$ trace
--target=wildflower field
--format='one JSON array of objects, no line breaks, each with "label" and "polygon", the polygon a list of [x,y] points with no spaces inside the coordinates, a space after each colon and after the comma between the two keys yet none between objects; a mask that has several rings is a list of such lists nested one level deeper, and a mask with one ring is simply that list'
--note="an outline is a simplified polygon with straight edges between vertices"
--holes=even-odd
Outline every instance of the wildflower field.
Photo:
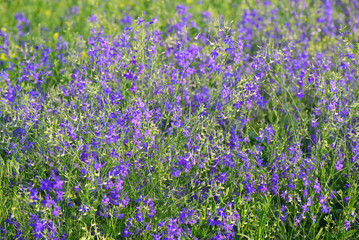
[{"label": "wildflower field", "polygon": [[104,239],[299,239],[359,239],[359,2],[355,0],[185,0],[181,1],[159,0],[0,0],[0,239],[67,239],[71,240]]}]

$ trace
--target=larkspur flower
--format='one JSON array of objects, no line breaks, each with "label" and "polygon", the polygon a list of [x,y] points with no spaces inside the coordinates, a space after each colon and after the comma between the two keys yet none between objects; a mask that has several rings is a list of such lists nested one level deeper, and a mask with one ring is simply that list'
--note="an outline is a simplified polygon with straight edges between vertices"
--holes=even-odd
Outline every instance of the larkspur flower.
[{"label": "larkspur flower", "polygon": [[348,231],[351,225],[349,221],[344,221],[344,227],[346,230],[347,231]]},{"label": "larkspur flower", "polygon": [[[322,225],[324,214],[336,213],[331,223],[346,230],[350,239],[357,215],[351,208],[358,201],[351,195],[355,188],[354,174],[358,172],[359,146],[357,137],[358,109],[354,106],[358,97],[357,47],[353,38],[358,29],[357,14],[359,6],[355,1],[341,1],[337,8],[332,0],[310,5],[303,1],[257,1],[255,8],[245,9],[234,3],[224,3],[221,9],[209,2],[207,12],[202,12],[190,2],[174,7],[172,16],[157,19],[152,9],[159,9],[165,17],[169,10],[154,2],[149,10],[147,4],[117,4],[110,0],[93,8],[86,3],[75,6],[50,2],[35,16],[33,7],[14,15],[14,10],[23,8],[12,1],[6,2],[5,26],[0,27],[0,149],[2,176],[2,193],[15,196],[8,203],[17,207],[14,215],[9,215],[0,225],[0,238],[73,239],[79,232],[67,232],[66,224],[79,228],[79,221],[90,228],[88,234],[96,238],[110,238],[117,234],[122,238],[141,239],[151,236],[155,239],[203,238],[214,239],[235,239],[239,232],[246,236],[262,238],[289,226],[295,231],[300,229],[304,238],[314,238],[318,233],[306,230],[309,222]],[[274,214],[271,218],[261,218],[268,205]],[[322,231],[322,238],[335,238],[337,233]],[[51,18],[54,26],[40,21]],[[259,227],[237,229],[244,224]],[[344,205],[336,204],[342,198]]]}]

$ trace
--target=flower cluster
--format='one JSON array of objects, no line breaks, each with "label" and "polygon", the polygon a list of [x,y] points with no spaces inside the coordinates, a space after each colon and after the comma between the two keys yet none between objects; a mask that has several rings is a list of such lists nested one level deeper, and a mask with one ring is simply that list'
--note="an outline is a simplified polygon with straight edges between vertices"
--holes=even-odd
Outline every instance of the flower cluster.
[{"label": "flower cluster", "polygon": [[[310,4],[305,0],[260,1],[254,6],[233,2],[230,6],[241,10],[235,20],[216,15],[206,1],[198,2],[198,6],[181,4],[168,11],[168,18],[140,11],[140,7],[128,0],[127,14],[112,16],[112,8],[122,3],[109,0],[95,8],[88,3],[65,7],[56,21],[61,23],[53,29],[37,28],[40,23],[28,12],[17,12],[0,30],[0,233],[1,239],[236,239],[244,237],[257,239],[354,238],[358,235],[359,181],[359,83],[358,52],[359,5],[354,1],[314,1]],[[87,34],[80,34],[75,30],[80,24]],[[152,3],[159,8],[161,3]]]}]

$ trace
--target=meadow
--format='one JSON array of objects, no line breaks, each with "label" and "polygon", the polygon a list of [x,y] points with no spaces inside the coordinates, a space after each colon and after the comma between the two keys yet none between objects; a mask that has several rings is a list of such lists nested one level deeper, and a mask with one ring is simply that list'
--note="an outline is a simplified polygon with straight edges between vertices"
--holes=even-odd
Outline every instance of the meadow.
[{"label": "meadow", "polygon": [[109,239],[199,239],[317,239],[359,239],[359,67],[359,3],[355,0],[182,0],[122,0],[0,0],[0,239],[92,240]]}]

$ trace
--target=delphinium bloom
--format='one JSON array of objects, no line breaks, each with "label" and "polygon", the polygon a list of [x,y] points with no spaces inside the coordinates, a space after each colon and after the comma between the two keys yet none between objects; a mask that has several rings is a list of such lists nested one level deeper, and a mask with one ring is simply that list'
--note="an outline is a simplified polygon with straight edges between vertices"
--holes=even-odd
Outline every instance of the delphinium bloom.
[{"label": "delphinium bloom", "polygon": [[[358,109],[356,105],[358,94],[357,46],[352,44],[357,28],[359,5],[352,1],[335,4],[331,1],[309,5],[304,1],[258,1],[255,7],[230,1],[224,2],[219,9],[211,2],[195,5],[190,2],[167,9],[168,3],[139,4],[109,1],[93,6],[83,3],[74,6],[67,2],[54,2],[40,7],[13,14],[14,5],[11,1],[0,9],[9,9],[12,15],[1,22],[0,37],[0,165],[2,171],[0,195],[6,196],[4,215],[0,220],[0,235],[6,238],[65,239],[95,238],[156,239],[232,239],[249,236],[259,239],[293,238],[296,231],[304,238],[329,237],[347,234],[348,238],[355,236],[351,230],[358,227],[355,212],[358,164]],[[351,26],[352,34],[347,30],[343,25]]]}]

